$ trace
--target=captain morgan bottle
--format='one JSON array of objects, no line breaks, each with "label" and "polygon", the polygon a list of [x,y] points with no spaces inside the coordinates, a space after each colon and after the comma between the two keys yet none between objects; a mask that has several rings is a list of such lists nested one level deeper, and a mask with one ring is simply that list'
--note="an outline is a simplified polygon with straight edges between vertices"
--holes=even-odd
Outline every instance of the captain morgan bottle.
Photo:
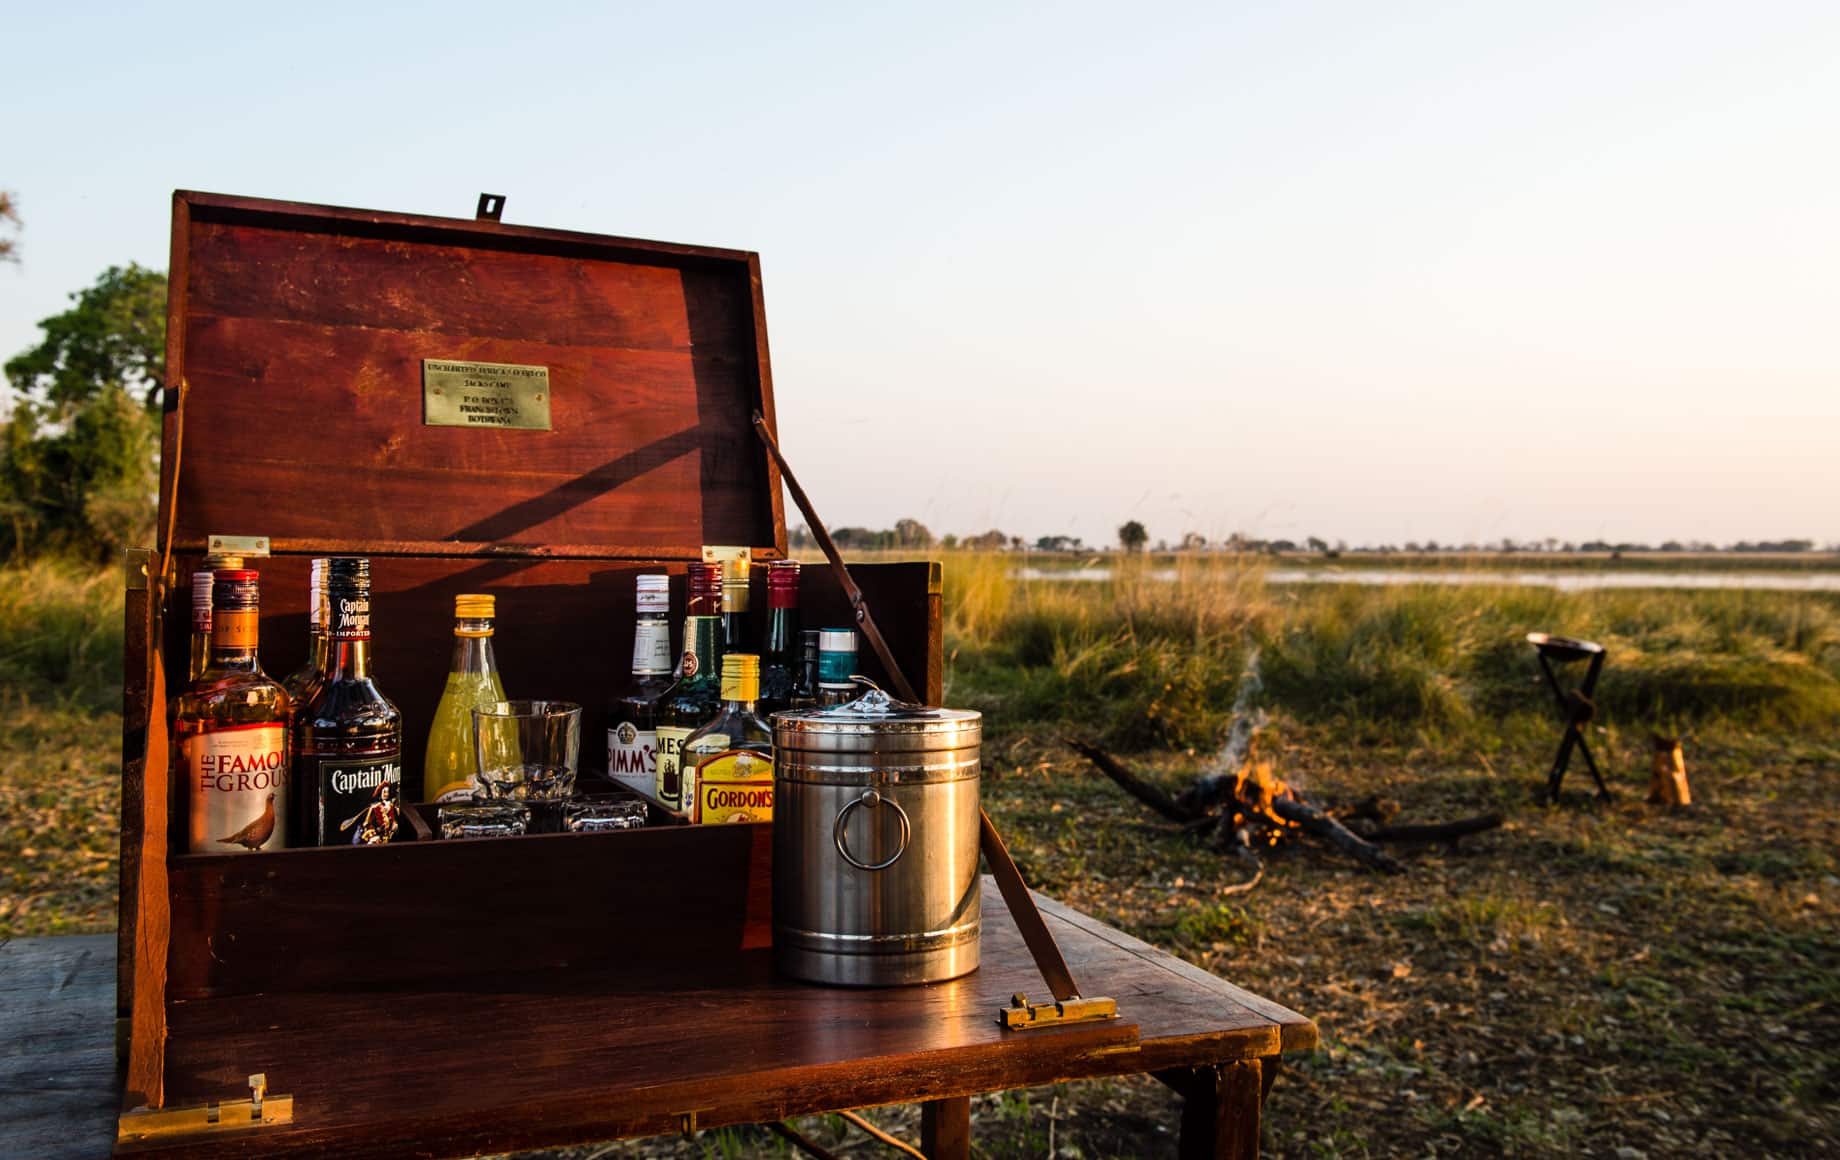
[{"label": "captain morgan bottle", "polygon": [[327,565],[329,655],[325,677],[294,717],[294,784],[299,797],[295,820],[300,845],[370,845],[391,842],[398,832],[403,798],[401,714],[372,680],[370,658],[371,625],[369,560],[352,557],[332,557]]}]

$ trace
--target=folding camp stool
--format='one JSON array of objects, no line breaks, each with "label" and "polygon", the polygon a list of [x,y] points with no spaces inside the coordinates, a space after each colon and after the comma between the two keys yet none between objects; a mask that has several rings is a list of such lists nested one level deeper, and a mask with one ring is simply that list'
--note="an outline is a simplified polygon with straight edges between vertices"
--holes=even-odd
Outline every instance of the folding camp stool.
[{"label": "folding camp stool", "polygon": [[[1542,671],[1560,709],[1565,729],[1547,779],[1544,799],[1555,804],[1574,748],[1581,754],[1598,787],[1599,797],[1606,800],[1613,797],[1586,743],[1583,731],[1596,714],[1592,698],[1606,658],[1606,650],[1599,644],[1533,632],[1526,639],[1535,646]],[[1553,667],[1585,660],[1589,662],[1583,678],[1577,687],[1569,692],[1562,688]]]}]

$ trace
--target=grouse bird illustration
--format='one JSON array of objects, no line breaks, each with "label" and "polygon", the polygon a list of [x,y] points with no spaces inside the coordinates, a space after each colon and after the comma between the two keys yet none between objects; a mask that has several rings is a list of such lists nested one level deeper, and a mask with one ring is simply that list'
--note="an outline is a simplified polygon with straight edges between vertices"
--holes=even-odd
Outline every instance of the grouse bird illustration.
[{"label": "grouse bird illustration", "polygon": [[276,819],[274,801],[275,795],[271,792],[267,797],[265,807],[261,815],[240,830],[230,836],[218,839],[219,843],[241,845],[252,851],[260,849],[273,834],[276,826]]}]

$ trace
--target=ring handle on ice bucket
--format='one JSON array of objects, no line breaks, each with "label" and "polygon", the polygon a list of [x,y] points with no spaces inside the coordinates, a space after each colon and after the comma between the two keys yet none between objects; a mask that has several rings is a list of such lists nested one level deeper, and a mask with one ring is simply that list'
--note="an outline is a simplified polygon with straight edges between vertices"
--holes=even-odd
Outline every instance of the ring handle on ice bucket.
[{"label": "ring handle on ice bucket", "polygon": [[[833,828],[833,840],[839,855],[853,867],[866,871],[880,871],[890,867],[901,858],[908,846],[911,836],[911,821],[903,808],[892,799],[885,798],[872,787],[847,803],[837,813]],[[900,825],[900,840],[897,850],[886,859],[878,863],[865,863],[853,856],[847,848],[845,837],[847,821],[850,811],[860,806],[878,807],[885,804],[893,809],[898,817]]]}]

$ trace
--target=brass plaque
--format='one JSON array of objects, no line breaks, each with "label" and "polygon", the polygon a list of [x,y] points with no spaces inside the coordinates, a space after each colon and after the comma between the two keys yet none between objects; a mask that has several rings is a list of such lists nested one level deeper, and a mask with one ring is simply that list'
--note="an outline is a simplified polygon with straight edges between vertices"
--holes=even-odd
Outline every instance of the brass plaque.
[{"label": "brass plaque", "polygon": [[535,430],[551,430],[549,367],[543,366],[423,359],[424,425]]}]

